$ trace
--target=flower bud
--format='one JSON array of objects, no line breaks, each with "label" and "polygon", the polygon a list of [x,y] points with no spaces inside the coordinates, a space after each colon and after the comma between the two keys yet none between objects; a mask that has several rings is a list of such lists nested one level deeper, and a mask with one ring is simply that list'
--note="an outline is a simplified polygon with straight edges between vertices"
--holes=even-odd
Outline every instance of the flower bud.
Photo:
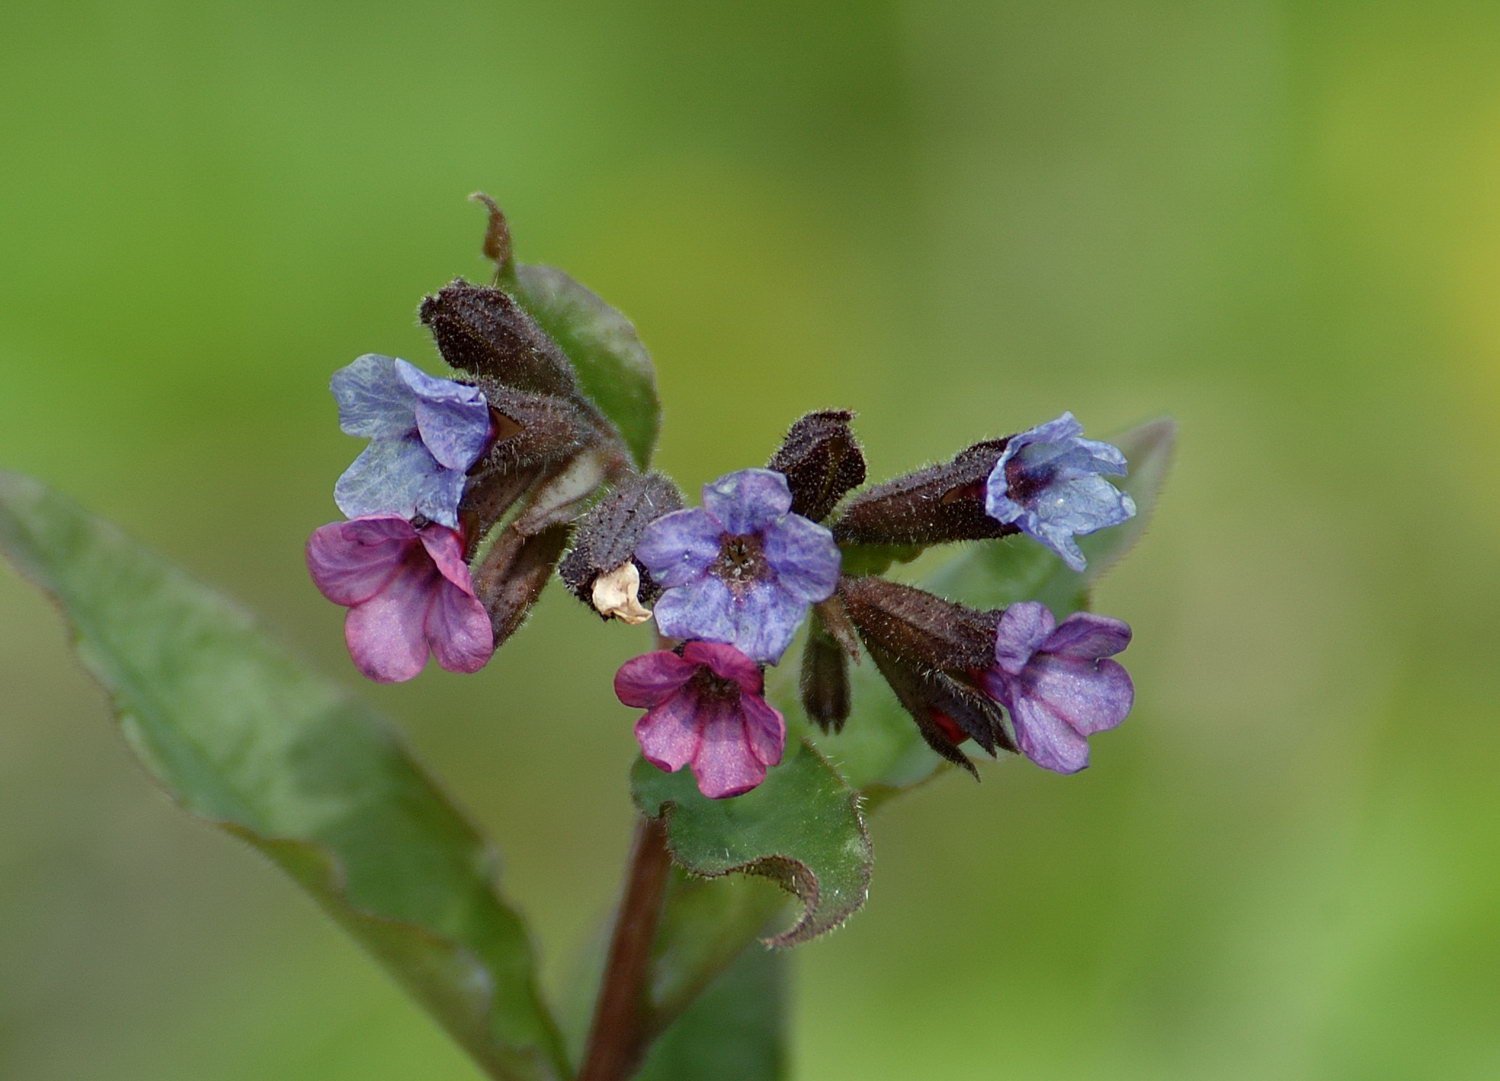
[{"label": "flower bud", "polygon": [[807,641],[803,651],[800,678],[801,699],[807,715],[824,731],[841,732],[851,710],[851,695],[848,672],[849,651],[831,632],[822,615],[823,609],[837,602],[829,601],[815,607]]},{"label": "flower bud", "polygon": [[662,515],[681,509],[684,504],[681,494],[672,482],[660,474],[630,474],[623,479],[594,506],[578,524],[572,549],[559,567],[559,573],[570,592],[608,619],[621,613],[615,610],[607,611],[596,602],[603,599],[611,609],[619,606],[611,603],[613,594],[601,599],[595,592],[601,576],[622,575],[618,584],[628,589],[628,573],[623,570],[628,565],[636,569],[638,586],[635,599],[637,607],[653,603],[661,591],[644,567],[634,561],[634,553],[647,526]]},{"label": "flower bud", "polygon": [[985,668],[992,663],[997,615],[981,612],[943,599],[919,589],[873,576],[842,578],[837,595],[865,645],[888,654],[904,665],[918,669],[964,673]]},{"label": "flower bud", "polygon": [[999,537],[1020,531],[989,516],[985,506],[985,483],[1004,450],[1006,438],[976,444],[959,453],[950,462],[926,468],[876,486],[855,498],[832,528],[840,544],[930,544]]},{"label": "flower bud", "polygon": [[477,475],[491,470],[512,471],[553,464],[573,456],[586,447],[601,441],[597,426],[584,410],[571,399],[544,394],[524,392],[490,384],[490,380],[482,380],[481,385],[486,390],[494,420],[495,440],[474,471]]},{"label": "flower bud", "polygon": [[980,691],[943,672],[924,672],[885,651],[872,646],[870,653],[881,673],[902,705],[914,720],[924,741],[938,755],[979,777],[973,763],[956,746],[965,737],[973,738],[992,757],[999,746],[1014,751],[1014,746],[1003,726],[1001,709]]},{"label": "flower bud", "polygon": [[428,326],[444,359],[454,368],[490,377],[516,390],[566,397],[576,392],[572,367],[565,353],[509,295],[498,289],[480,286],[457,279],[433,296],[425,297],[419,309],[420,322]]},{"label": "flower bud", "polygon": [[853,412],[838,410],[811,412],[793,424],[780,447],[768,464],[768,468],[784,474],[793,497],[791,511],[815,521],[823,520],[847,493],[862,484],[866,477],[866,465],[862,451],[850,428]]},{"label": "flower bud", "polygon": [[569,523],[560,523],[528,537],[511,526],[502,532],[473,572],[474,591],[490,616],[496,649],[503,644],[524,622],[546,583],[566,545],[571,527]]}]

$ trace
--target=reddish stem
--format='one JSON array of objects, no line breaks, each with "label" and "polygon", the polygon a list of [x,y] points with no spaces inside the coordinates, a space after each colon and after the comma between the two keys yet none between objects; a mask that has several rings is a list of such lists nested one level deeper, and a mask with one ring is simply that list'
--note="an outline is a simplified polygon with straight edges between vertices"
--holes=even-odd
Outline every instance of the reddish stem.
[{"label": "reddish stem", "polygon": [[660,917],[670,862],[664,825],[658,820],[643,817],[638,823],[623,892],[610,945],[584,1060],[577,1081],[623,1081],[634,1073],[647,1046],[648,982],[650,957]]}]

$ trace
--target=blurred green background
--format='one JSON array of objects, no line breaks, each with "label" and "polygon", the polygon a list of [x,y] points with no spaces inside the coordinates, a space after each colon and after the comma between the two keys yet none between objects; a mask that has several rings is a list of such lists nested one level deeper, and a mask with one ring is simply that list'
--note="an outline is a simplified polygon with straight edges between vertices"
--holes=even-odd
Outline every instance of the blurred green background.
[{"label": "blurred green background", "polygon": [[[362,351],[393,352],[440,371],[413,312],[421,295],[456,275],[483,276],[474,188],[492,191],[511,214],[521,258],[562,265],[633,316],[657,359],[668,416],[658,462],[688,486],[765,458],[790,419],[816,405],[856,407],[876,478],[1073,409],[1096,436],[1165,411],[1183,426],[1177,469],[1146,543],[1103,584],[1098,607],[1135,625],[1136,712],[1075,779],[1012,763],[925,788],[876,818],[877,873],[868,909],[844,930],[797,953],[794,1058],[798,1078],[1492,1078],[1500,1075],[1500,862],[1497,425],[1500,403],[1500,9],[1489,3],[761,3],[361,4],[147,0],[136,4],[13,2],[0,11],[0,464],[50,481],[254,607],[317,667],[354,686],[336,610],[305,579],[302,540],[335,513],[330,486],[360,445],[338,432],[327,376]],[[186,818],[135,767],[46,604],[6,569],[0,577],[0,1076],[19,1081],[478,1078],[464,1058],[300,893],[247,849]],[[430,671],[411,685],[364,688],[504,847],[507,890],[533,913],[553,987],[612,896],[627,837],[631,714],[612,699],[609,674],[641,639],[585,617],[554,590],[530,627],[477,678]]]}]

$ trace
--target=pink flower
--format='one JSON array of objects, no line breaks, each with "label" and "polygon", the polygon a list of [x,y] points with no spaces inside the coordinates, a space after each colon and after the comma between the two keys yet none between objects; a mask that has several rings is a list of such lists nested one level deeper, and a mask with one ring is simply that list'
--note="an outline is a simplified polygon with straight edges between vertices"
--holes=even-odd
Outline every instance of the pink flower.
[{"label": "pink flower", "polygon": [[725,798],[749,792],[765,779],[767,768],[780,762],[785,744],[785,718],[762,698],[763,675],[759,666],[735,647],[723,644],[690,640],[680,656],[670,651],[656,651],[625,662],[613,680],[617,696],[624,705],[647,708],[634,731],[645,758],[662,770],[674,772],[690,764],[702,794],[712,799]]},{"label": "pink flower", "polygon": [[351,656],[361,673],[378,682],[401,682],[415,677],[424,667],[431,651],[445,670],[471,673],[483,667],[495,650],[490,619],[476,596],[463,555],[463,539],[457,531],[432,523],[419,530],[400,516],[372,515],[322,526],[311,535],[305,555],[314,582],[328,600],[349,607],[344,633]]}]

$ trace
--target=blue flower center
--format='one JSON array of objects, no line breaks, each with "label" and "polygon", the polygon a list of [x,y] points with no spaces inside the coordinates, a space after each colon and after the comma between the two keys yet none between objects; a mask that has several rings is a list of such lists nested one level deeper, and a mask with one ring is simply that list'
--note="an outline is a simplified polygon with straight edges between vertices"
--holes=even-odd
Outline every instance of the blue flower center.
[{"label": "blue flower center", "polygon": [[736,591],[743,591],[764,576],[767,566],[761,538],[754,534],[737,534],[723,533],[720,538],[720,554],[710,569],[710,573],[719,578]]}]

